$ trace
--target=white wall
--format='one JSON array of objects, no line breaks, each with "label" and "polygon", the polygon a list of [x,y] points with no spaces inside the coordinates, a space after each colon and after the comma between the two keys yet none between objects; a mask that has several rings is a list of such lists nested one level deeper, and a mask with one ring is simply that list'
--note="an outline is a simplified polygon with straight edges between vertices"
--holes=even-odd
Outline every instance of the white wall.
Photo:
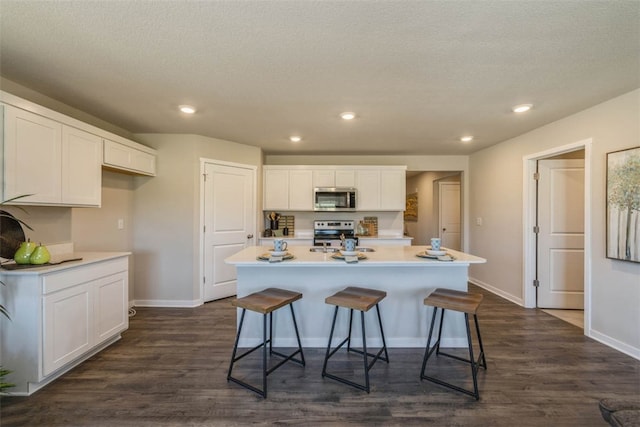
[{"label": "white wall", "polygon": [[[606,153],[640,145],[640,89],[629,93],[474,154],[470,158],[470,215],[472,219],[469,252],[487,259],[488,264],[472,266],[470,273],[474,281],[492,288],[515,301],[523,301],[523,157],[583,140],[592,138],[591,167],[591,259],[586,260],[591,267],[591,327],[587,334],[640,359],[640,264],[607,259],[605,255],[605,233]],[[482,217],[483,226],[474,225],[477,217]]]},{"label": "white wall", "polygon": [[136,256],[135,271],[135,299],[137,305],[180,306],[194,306],[200,303],[200,210],[200,158],[205,158],[260,166],[262,159],[261,149],[254,147],[216,139],[193,135],[139,134],[137,140],[158,150],[157,157],[157,176],[136,184],[134,204],[134,251]]}]

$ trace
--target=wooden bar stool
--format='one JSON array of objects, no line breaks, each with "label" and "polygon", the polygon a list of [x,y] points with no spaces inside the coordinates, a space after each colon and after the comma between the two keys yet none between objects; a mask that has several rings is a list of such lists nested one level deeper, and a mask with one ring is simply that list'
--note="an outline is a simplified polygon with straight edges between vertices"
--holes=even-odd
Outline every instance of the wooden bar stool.
[{"label": "wooden bar stool", "polygon": [[[267,376],[289,360],[305,366],[305,361],[292,303],[302,298],[301,293],[275,288],[269,288],[232,301],[232,305],[243,309],[236,337],[235,343],[226,381],[232,381],[266,398],[267,394]],[[289,305],[298,344],[298,349],[289,356],[273,350],[273,311],[285,306]],[[235,362],[260,348],[263,347],[262,360],[262,390],[232,376],[232,372]],[[263,314],[263,338],[261,343],[238,356],[236,354],[245,316],[246,309]],[[269,355],[276,355],[285,359],[267,370],[267,343],[269,347]],[[269,317],[269,337],[267,340],[267,313]],[[293,358],[300,353],[300,359]]]},{"label": "wooden bar stool", "polygon": [[[369,371],[378,359],[389,362],[387,350],[379,308],[379,302],[386,297],[386,292],[377,290],[355,287],[348,287],[325,299],[326,304],[336,305],[333,320],[322,371],[322,377],[327,377],[338,381],[365,391],[370,393],[369,380]],[[327,363],[330,357],[334,355],[346,342],[347,344],[347,352],[354,352],[363,355],[363,361],[365,381],[364,385],[346,379],[327,372]],[[370,310],[375,305],[383,346],[376,354],[367,353],[365,323],[364,313]],[[339,307],[350,308],[349,321],[349,328],[348,337],[343,340],[335,349],[331,350],[331,346]],[[363,346],[362,350],[351,348],[351,337],[353,310],[361,311],[362,338]],[[373,359],[369,364],[368,357],[373,357]],[[384,351],[384,357],[380,356]]]},{"label": "wooden bar stool", "polygon": [[[482,294],[471,293],[460,291],[447,289],[437,288],[428,296],[424,300],[424,304],[430,306],[434,307],[432,318],[421,371],[421,379],[425,379],[472,396],[477,400],[479,399],[479,394],[477,382],[477,373],[480,366],[486,370],[487,366],[478,322],[477,313],[478,308],[483,298]],[[472,374],[474,390],[471,391],[436,378],[424,375],[427,362],[435,349],[436,354],[445,356],[465,362],[470,364]],[[455,311],[464,313],[468,343],[469,359],[462,358],[458,356],[442,352],[440,346],[444,315],[445,310]],[[474,359],[473,347],[470,329],[469,318],[469,314],[473,314],[479,344],[480,352],[478,359]],[[441,309],[440,323],[437,342],[430,348],[431,339],[438,309]]]}]

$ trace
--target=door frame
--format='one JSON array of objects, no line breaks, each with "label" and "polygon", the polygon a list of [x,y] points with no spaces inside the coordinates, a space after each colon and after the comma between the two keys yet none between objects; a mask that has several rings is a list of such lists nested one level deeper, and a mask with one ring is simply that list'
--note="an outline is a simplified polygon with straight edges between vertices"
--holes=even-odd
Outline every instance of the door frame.
[{"label": "door frame", "polygon": [[200,203],[199,226],[197,231],[199,235],[198,257],[199,261],[199,276],[198,280],[199,286],[199,295],[198,299],[199,305],[204,304],[205,284],[204,280],[205,274],[204,255],[205,257],[205,235],[204,231],[205,221],[205,187],[203,177],[206,171],[206,164],[212,164],[252,170],[253,174],[253,188],[252,201],[253,205],[251,223],[253,226],[254,245],[257,240],[256,229],[257,231],[257,174],[258,166],[238,163],[206,158],[200,158],[200,170],[198,178],[200,190]]},{"label": "door frame", "polygon": [[537,169],[537,161],[543,159],[573,151],[584,149],[584,204],[584,297],[584,332],[588,337],[591,329],[591,240],[591,153],[592,139],[590,138],[529,155],[523,156],[523,284],[523,300],[525,308],[536,308],[536,288],[532,285],[536,275],[536,240],[532,229],[536,225],[537,191],[533,175]]}]

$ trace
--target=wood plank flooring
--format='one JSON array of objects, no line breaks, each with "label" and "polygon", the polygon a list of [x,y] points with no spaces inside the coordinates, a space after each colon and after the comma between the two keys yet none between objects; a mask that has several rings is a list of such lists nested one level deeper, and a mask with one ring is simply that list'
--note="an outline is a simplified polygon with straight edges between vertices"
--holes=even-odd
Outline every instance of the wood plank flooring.
[{"label": "wood plank flooring", "polygon": [[[424,351],[420,349],[389,349],[390,365],[379,361],[371,371],[372,390],[370,394],[321,377],[323,349],[305,349],[306,368],[288,363],[269,376],[269,397],[265,400],[247,390],[225,380],[235,332],[235,311],[226,299],[192,309],[140,308],[121,340],[30,397],[3,397],[0,401],[0,425],[5,426],[219,426],[273,425],[490,426],[605,426],[597,407],[600,398],[640,398],[640,362],[582,335],[580,329],[539,310],[522,308],[471,285],[474,290],[486,294],[479,315],[489,370],[479,372],[480,401],[418,378]],[[458,379],[464,387],[469,367],[439,357],[436,374]],[[354,355],[354,373],[362,367]],[[252,371],[243,371],[251,381]]]}]

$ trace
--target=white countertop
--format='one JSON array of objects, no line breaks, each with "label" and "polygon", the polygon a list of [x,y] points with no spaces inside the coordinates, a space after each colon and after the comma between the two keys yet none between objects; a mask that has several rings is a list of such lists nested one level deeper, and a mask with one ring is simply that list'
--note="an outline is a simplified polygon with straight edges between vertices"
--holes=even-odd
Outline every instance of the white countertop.
[{"label": "white countertop", "polygon": [[[38,267],[33,267],[14,270],[8,270],[0,268],[0,275],[40,275],[94,263],[131,255],[131,252],[73,252],[71,253],[52,254],[50,263],[54,263],[63,262],[58,264],[48,264]],[[81,260],[65,262],[62,261],[73,259],[82,258]],[[13,261],[7,264],[13,264]]]},{"label": "white countertop", "polygon": [[421,258],[416,255],[427,250],[429,246],[371,246],[376,252],[362,252],[367,258],[353,264],[348,264],[342,260],[332,258],[333,253],[311,252],[309,246],[292,246],[287,250],[295,258],[275,263],[258,260],[257,257],[269,252],[270,246],[251,246],[227,258],[225,262],[239,267],[250,266],[259,266],[298,267],[303,266],[350,267],[383,266],[420,267],[426,266],[443,267],[455,265],[467,265],[477,263],[486,263],[485,259],[472,255],[447,249],[447,253],[453,257],[454,261],[440,261],[436,259]]}]

